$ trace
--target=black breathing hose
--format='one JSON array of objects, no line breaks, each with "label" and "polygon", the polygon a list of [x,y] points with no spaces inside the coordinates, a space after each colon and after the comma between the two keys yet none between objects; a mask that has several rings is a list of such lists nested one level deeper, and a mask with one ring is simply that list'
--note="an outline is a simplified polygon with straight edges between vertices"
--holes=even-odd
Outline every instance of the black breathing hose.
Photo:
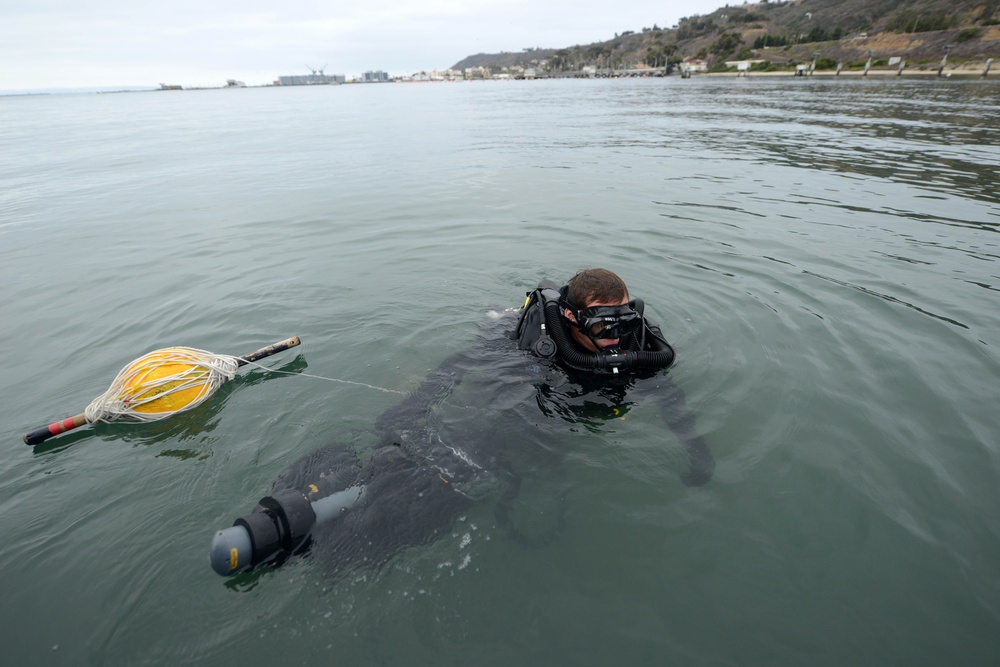
[{"label": "black breathing hose", "polygon": [[620,351],[616,353],[604,354],[581,352],[577,350],[574,344],[567,336],[561,319],[559,302],[554,299],[544,298],[544,314],[548,333],[555,341],[559,356],[569,365],[578,368],[604,370],[615,372],[619,369],[641,368],[646,369],[667,368],[674,361],[674,351],[668,344],[664,350],[652,351]]}]

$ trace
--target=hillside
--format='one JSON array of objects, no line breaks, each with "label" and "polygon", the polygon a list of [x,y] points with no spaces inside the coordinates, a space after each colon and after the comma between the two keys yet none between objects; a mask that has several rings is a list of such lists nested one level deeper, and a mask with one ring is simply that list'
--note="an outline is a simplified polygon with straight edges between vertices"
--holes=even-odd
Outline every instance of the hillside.
[{"label": "hillside", "polygon": [[893,57],[905,58],[909,66],[937,64],[948,46],[950,64],[1000,57],[1000,0],[794,0],[779,2],[763,2],[721,8],[707,15],[686,17],[669,29],[654,25],[623,33],[603,42],[558,48],[538,49],[514,53],[468,55],[451,69],[485,67],[495,71],[518,67],[542,67],[552,73],[579,71],[585,67],[620,69],[670,66],[691,58],[705,59],[710,66],[721,68],[725,61],[752,59],[768,61],[763,67],[788,67],[817,57],[822,66],[832,67],[836,63],[855,65],[870,55],[877,60]]}]

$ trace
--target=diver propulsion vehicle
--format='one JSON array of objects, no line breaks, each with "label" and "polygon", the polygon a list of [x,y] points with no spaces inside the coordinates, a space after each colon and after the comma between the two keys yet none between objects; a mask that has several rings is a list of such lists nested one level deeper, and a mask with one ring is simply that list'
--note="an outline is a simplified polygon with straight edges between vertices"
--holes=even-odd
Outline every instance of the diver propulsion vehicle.
[{"label": "diver propulsion vehicle", "polygon": [[261,499],[250,513],[236,520],[233,526],[217,531],[210,546],[210,562],[213,569],[222,576],[229,576],[266,564],[277,563],[308,546],[310,535],[315,526],[332,520],[357,503],[365,496],[365,486],[356,485],[313,500],[297,489],[283,489]]}]

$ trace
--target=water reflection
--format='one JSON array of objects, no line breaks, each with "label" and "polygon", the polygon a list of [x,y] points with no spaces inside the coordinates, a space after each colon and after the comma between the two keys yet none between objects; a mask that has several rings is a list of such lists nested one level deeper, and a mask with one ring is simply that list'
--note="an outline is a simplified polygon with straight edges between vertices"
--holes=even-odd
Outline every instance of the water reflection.
[{"label": "water reflection", "polygon": [[809,271],[803,271],[803,273],[855,290],[862,293],[877,297],[891,303],[899,304],[923,314],[959,327],[963,329],[968,329],[969,327],[953,319],[930,312],[912,303],[907,302],[887,294],[881,293],[871,289],[827,276],[822,275]]},{"label": "water reflection", "polygon": [[959,194],[994,204],[1000,203],[1000,191],[995,184],[1000,172],[1000,146],[994,129],[1000,125],[1000,111],[995,82],[904,82],[827,81],[809,84],[797,90],[785,83],[760,79],[746,82],[719,79],[669,91],[677,96],[665,101],[664,94],[651,95],[644,100],[632,98],[622,104],[628,112],[644,114],[651,131],[645,145],[652,147],[706,151],[741,160],[760,160],[800,168],[813,168],[880,178],[947,194]]}]

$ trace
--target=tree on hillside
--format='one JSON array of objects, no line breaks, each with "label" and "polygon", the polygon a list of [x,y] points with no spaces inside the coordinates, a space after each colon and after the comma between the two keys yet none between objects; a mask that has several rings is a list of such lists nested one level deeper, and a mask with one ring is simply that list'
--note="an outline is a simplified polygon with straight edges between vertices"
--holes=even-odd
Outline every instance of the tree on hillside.
[{"label": "tree on hillside", "polygon": [[566,49],[560,49],[555,52],[548,60],[549,69],[554,70],[565,70],[569,64],[569,51]]},{"label": "tree on hillside", "polygon": [[955,17],[945,11],[925,13],[910,9],[906,9],[899,12],[886,26],[887,32],[906,33],[915,33],[950,29],[954,25]]},{"label": "tree on hillside", "polygon": [[740,49],[744,45],[742,37],[736,33],[723,33],[709,48],[709,52],[718,55],[723,56],[731,54]]},{"label": "tree on hillside", "polygon": [[682,41],[709,34],[715,31],[717,27],[713,20],[709,18],[703,19],[699,17],[693,17],[689,19],[681,19],[677,32],[677,40]]},{"label": "tree on hillside", "polygon": [[822,26],[816,25],[804,36],[799,41],[799,43],[806,43],[832,41],[839,40],[843,34],[843,30],[838,26],[832,33],[828,33]]},{"label": "tree on hillside", "polygon": [[648,48],[644,60],[645,64],[652,67],[662,67],[668,65],[669,57],[675,53],[678,48],[677,44],[672,43],[663,45],[655,45]]},{"label": "tree on hillside", "polygon": [[782,35],[765,34],[756,38],[753,44],[753,49],[761,49],[767,47],[774,47],[787,46],[790,42],[786,36]]}]

